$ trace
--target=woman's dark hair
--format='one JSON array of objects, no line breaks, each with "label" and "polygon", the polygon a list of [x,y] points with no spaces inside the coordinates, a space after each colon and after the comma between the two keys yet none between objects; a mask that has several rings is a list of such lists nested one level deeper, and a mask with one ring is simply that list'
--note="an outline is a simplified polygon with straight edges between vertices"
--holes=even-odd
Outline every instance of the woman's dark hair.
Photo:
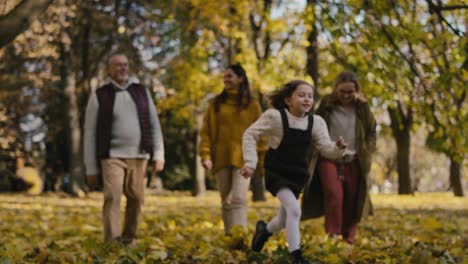
[{"label": "woman's dark hair", "polygon": [[[235,64],[232,64],[227,67],[226,70],[231,69],[238,77],[242,79],[237,96],[236,101],[238,109],[244,109],[248,107],[252,99],[251,96],[249,81],[246,73],[244,69],[239,62]],[[228,95],[226,90],[223,90],[220,94],[216,96],[214,100],[214,104],[216,112],[219,111],[220,104],[224,103],[227,99]]]},{"label": "woman's dark hair", "polygon": [[305,81],[301,80],[294,80],[287,83],[280,89],[276,91],[271,95],[270,96],[270,100],[273,107],[277,109],[288,108],[288,107],[285,102],[285,99],[291,96],[292,94],[296,89],[299,85],[307,85],[313,87],[312,85]]}]

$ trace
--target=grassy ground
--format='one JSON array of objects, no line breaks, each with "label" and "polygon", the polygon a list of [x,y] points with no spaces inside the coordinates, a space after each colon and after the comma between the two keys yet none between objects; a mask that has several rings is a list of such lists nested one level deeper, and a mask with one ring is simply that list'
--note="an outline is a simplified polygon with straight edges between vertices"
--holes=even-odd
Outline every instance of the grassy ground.
[{"label": "grassy ground", "polygon": [[[146,195],[144,214],[140,227],[137,247],[130,249],[117,245],[102,244],[101,206],[102,202],[102,193],[93,193],[85,198],[71,198],[58,194],[46,194],[39,196],[29,196],[14,194],[0,194],[0,263],[254,263],[287,263],[288,257],[284,231],[277,235],[272,236],[261,253],[251,252],[248,248],[253,232],[255,222],[260,219],[268,220],[275,215],[279,203],[272,196],[265,202],[249,203],[249,229],[234,228],[232,237],[223,236],[219,199],[217,192],[208,192],[203,198],[193,198],[187,193],[173,192],[161,195]],[[450,193],[418,194],[414,196],[376,195],[372,197],[376,214],[361,223],[358,237],[354,245],[349,245],[337,239],[328,239],[323,230],[323,219],[308,220],[301,223],[301,231],[305,254],[311,259],[329,263],[468,263],[468,198],[456,198]]]}]

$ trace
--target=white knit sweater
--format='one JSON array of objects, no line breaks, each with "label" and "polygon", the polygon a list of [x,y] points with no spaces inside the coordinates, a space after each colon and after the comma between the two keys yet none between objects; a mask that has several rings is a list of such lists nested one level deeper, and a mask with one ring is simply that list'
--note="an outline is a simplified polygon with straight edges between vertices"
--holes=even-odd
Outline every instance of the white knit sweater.
[{"label": "white knit sweater", "polygon": [[[115,96],[111,137],[110,148],[110,158],[136,158],[149,159],[149,154],[142,152],[140,145],[141,134],[136,105],[128,92],[118,92]],[[99,103],[95,91],[89,99],[86,111],[84,130],[84,158],[86,170],[86,175],[94,175],[98,174],[96,147],[97,115],[98,116]],[[148,93],[148,100],[151,130],[154,146],[153,159],[164,161],[164,146],[163,137],[157,112],[154,103],[148,90],[145,91]],[[113,85],[118,88],[125,90],[132,84],[132,80],[121,86],[112,80]]]},{"label": "white knit sweater", "polygon": [[[266,136],[268,140],[268,144],[270,148],[276,149],[281,142],[283,135],[283,129],[280,111],[276,109],[269,109],[262,114],[245,132],[243,136],[243,155],[245,166],[252,168],[256,168],[258,158],[256,148],[260,136]],[[311,143],[320,153],[324,157],[335,160],[341,158],[345,151],[345,149],[339,149],[335,142],[330,139],[326,123],[320,116],[314,115],[313,114],[314,122],[311,134],[312,141]],[[308,116],[298,117],[293,115],[286,110],[289,126],[291,128],[303,130],[306,130],[308,125]]]}]

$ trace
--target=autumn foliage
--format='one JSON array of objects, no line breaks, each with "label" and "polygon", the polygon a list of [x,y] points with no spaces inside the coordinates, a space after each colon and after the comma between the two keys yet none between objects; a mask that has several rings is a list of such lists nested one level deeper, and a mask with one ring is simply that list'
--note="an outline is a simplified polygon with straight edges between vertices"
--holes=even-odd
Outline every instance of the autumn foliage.
[{"label": "autumn foliage", "polygon": [[[218,193],[210,192],[203,198],[194,198],[185,193],[169,193],[165,195],[146,195],[143,220],[139,230],[138,244],[136,248],[126,248],[120,245],[103,243],[101,219],[102,193],[94,193],[84,199],[71,198],[50,193],[39,197],[19,195],[0,195],[0,214],[2,218],[0,225],[0,263],[275,263],[287,263],[288,257],[285,232],[272,236],[261,253],[252,252],[249,248],[255,222],[260,219],[269,219],[275,215],[278,204],[277,200],[270,196],[266,202],[250,204],[248,231],[235,227],[231,237],[224,235]],[[465,263],[468,259],[467,249],[468,217],[467,198],[455,198],[449,193],[418,194],[414,196],[374,195],[375,215],[365,220],[361,225],[358,237],[353,246],[339,240],[328,238],[323,231],[323,219],[308,220],[301,223],[301,231],[306,256],[324,263]]]}]

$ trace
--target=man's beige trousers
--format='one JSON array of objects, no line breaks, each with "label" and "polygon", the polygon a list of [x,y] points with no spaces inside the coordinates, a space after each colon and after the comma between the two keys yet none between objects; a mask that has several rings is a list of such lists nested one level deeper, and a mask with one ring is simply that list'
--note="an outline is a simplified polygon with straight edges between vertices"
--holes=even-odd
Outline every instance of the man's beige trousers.
[{"label": "man's beige trousers", "polygon": [[[141,213],[141,208],[144,201],[144,182],[147,164],[147,160],[141,159],[118,159],[112,158],[101,161],[102,168],[104,200],[103,211],[104,241],[112,241],[120,238],[125,243],[130,243],[135,237],[138,224]],[[127,200],[125,215],[124,228],[121,236],[120,217],[120,204],[122,193],[124,194]]]}]

